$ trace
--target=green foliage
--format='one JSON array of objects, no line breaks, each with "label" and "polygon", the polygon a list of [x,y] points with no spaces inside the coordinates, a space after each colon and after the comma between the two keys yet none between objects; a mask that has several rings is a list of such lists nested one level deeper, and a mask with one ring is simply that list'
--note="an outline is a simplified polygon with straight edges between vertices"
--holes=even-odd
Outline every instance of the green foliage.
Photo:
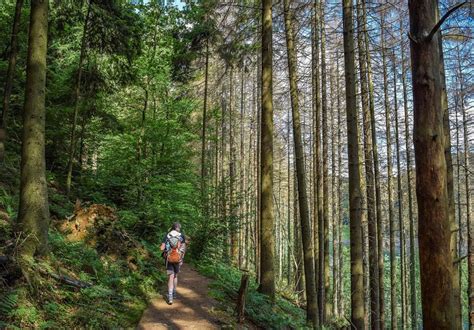
[{"label": "green foliage", "polygon": [[[20,286],[16,289],[6,292],[0,296],[0,319],[5,320],[1,326],[26,328],[32,327],[37,328],[120,328],[134,326],[138,321],[150,297],[155,294],[164,281],[164,272],[155,267],[161,262],[158,251],[151,251],[147,253],[132,251],[133,257],[138,267],[132,270],[125,259],[116,259],[108,255],[100,254],[94,249],[81,242],[74,243],[66,240],[62,235],[55,231],[50,231],[50,240],[52,252],[48,259],[32,265],[35,269],[42,269],[48,273],[62,273],[88,283],[92,282],[93,286],[79,290],[57,281],[41,272],[40,278],[36,282],[38,294],[30,294],[26,286]],[[146,245],[151,249],[158,249],[152,245]]]},{"label": "green foliage", "polygon": [[[278,296],[274,304],[264,295],[258,292],[256,282],[254,278],[252,278],[249,286],[246,304],[246,314],[251,321],[264,328],[278,329],[291,328],[302,329],[306,327],[305,311],[288,301]],[[221,263],[216,263],[209,260],[203,260],[198,264],[198,269],[205,275],[215,279],[211,285],[212,289],[211,294],[218,300],[229,305],[229,300],[232,309],[235,309],[235,303],[240,285],[241,272],[237,269]]]}]

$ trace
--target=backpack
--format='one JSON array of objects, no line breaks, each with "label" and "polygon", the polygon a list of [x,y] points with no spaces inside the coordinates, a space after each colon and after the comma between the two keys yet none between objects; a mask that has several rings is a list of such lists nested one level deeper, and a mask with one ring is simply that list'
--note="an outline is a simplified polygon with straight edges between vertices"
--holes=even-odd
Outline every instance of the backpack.
[{"label": "backpack", "polygon": [[181,233],[175,231],[171,231],[171,232],[167,234],[166,247],[166,261],[169,263],[177,263],[181,262],[182,258],[183,258],[184,252],[182,248],[182,237]]}]

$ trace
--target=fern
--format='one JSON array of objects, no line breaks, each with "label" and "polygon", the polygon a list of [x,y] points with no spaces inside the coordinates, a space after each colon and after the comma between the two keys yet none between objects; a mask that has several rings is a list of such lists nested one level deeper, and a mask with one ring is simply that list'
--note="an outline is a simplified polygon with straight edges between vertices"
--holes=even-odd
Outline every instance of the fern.
[{"label": "fern", "polygon": [[0,328],[8,328],[10,325],[1,320],[6,320],[10,317],[17,306],[18,298],[18,292],[15,290],[13,290],[8,292],[0,294]]}]

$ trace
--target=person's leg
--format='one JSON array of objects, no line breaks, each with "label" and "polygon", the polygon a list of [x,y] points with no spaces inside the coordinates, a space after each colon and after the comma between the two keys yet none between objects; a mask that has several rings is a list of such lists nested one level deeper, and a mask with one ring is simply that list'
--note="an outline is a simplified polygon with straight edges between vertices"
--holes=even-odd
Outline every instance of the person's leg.
[{"label": "person's leg", "polygon": [[178,282],[178,274],[180,270],[180,264],[175,264],[174,267],[174,273],[175,273],[173,286],[174,288],[173,293],[176,297],[176,293]]},{"label": "person's leg", "polygon": [[177,283],[178,285],[178,275],[176,274],[174,275],[173,286],[173,293],[176,297]]},{"label": "person's leg", "polygon": [[175,274],[169,274],[168,287],[168,292],[171,296],[173,294],[174,288],[174,284],[176,280],[175,278],[176,278]]},{"label": "person's leg", "polygon": [[171,304],[173,303],[173,296],[174,280],[175,274],[173,265],[169,263],[166,264],[168,279],[168,303]]}]

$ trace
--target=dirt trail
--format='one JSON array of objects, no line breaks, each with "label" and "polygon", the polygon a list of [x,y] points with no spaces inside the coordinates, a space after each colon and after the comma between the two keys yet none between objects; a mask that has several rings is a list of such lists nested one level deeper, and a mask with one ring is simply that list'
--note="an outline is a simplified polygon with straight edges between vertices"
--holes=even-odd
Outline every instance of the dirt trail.
[{"label": "dirt trail", "polygon": [[189,266],[184,264],[181,269],[179,276],[179,281],[177,293],[178,297],[174,301],[173,305],[168,305],[164,299],[164,295],[153,299],[147,309],[142,316],[137,329],[143,330],[168,329],[220,329],[218,321],[211,315],[211,311],[216,305],[216,301],[208,296],[208,290],[209,280],[198,273]]}]

